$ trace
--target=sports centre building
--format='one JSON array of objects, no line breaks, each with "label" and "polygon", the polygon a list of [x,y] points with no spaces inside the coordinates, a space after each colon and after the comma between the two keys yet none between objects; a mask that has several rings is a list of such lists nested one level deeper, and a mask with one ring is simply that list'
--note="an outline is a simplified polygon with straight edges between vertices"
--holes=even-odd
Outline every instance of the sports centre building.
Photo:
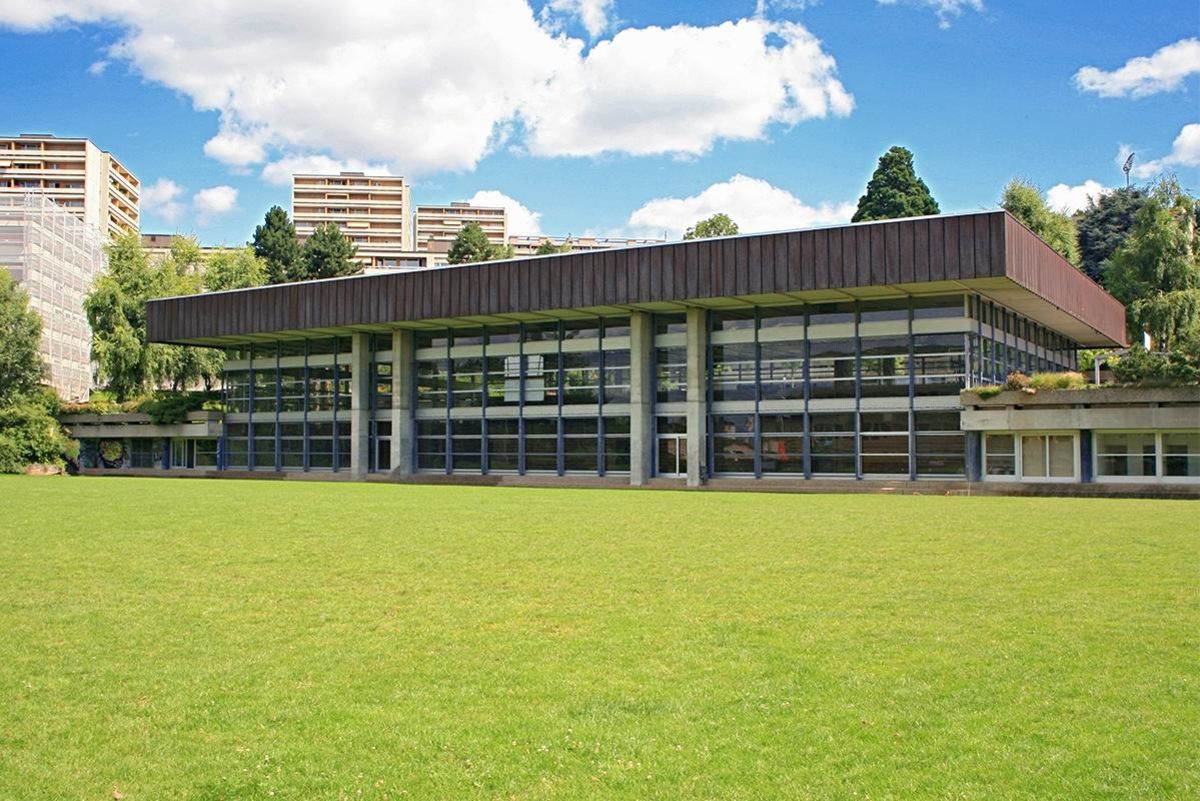
[{"label": "sports centre building", "polygon": [[[292,284],[157,300],[148,305],[148,331],[152,341],[225,348],[223,422],[192,444],[171,443],[162,466],[236,475],[337,473],[354,478],[553,482],[699,485],[725,478],[760,480],[980,480],[990,473],[984,433],[964,425],[963,389],[1002,382],[1008,373],[1073,369],[1077,349],[1116,346],[1126,341],[1124,307],[1007,213],[994,211],[652,245]],[[997,469],[1040,461],[1047,480],[1071,459],[1071,481],[1087,481],[1088,435],[1074,430],[1068,442],[1015,432],[1017,445],[993,460]],[[1024,480],[1038,479],[1036,465],[1018,476]]]}]

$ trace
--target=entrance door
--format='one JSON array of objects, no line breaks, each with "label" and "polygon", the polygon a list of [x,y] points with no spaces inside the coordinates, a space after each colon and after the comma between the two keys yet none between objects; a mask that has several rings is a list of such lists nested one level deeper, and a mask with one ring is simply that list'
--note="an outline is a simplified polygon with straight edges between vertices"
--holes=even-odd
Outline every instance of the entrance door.
[{"label": "entrance door", "polygon": [[687,434],[660,434],[658,438],[657,461],[657,475],[664,477],[686,477],[687,471]]}]

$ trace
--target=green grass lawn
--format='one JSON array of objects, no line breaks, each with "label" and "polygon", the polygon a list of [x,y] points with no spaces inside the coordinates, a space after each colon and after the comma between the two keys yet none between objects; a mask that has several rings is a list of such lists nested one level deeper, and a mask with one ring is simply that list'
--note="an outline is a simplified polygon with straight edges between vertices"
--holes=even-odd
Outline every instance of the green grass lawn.
[{"label": "green grass lawn", "polygon": [[149,799],[888,799],[1200,798],[1200,504],[1168,501],[860,496],[509,489],[247,481],[6,477],[0,488],[0,799]]}]

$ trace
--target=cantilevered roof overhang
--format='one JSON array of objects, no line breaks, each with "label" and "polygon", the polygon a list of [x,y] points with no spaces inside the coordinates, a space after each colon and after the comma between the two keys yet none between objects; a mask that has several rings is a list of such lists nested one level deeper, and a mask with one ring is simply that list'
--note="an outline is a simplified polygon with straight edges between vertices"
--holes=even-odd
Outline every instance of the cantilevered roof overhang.
[{"label": "cantilevered roof overhang", "polygon": [[996,301],[1087,347],[1126,343],[1124,307],[1004,210],[979,213],[935,216],[536,257],[422,270],[359,276],[154,300],[148,304],[148,335],[152,342],[218,346],[253,341],[405,328],[421,328],[626,313],[631,310],[663,311],[694,306],[721,308],[752,304],[811,303],[970,291]]}]

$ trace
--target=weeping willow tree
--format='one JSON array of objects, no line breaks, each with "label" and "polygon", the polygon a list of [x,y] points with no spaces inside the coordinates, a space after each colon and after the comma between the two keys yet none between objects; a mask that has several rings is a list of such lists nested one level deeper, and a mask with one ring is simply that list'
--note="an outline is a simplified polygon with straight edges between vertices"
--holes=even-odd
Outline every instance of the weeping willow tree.
[{"label": "weeping willow tree", "polygon": [[1104,274],[1105,288],[1126,305],[1130,331],[1136,340],[1144,333],[1150,336],[1154,350],[1171,350],[1196,341],[1200,336],[1200,250],[1197,238],[1196,201],[1181,190],[1176,179],[1167,177],[1153,187],[1144,205],[1137,211],[1131,233],[1109,259]]}]

